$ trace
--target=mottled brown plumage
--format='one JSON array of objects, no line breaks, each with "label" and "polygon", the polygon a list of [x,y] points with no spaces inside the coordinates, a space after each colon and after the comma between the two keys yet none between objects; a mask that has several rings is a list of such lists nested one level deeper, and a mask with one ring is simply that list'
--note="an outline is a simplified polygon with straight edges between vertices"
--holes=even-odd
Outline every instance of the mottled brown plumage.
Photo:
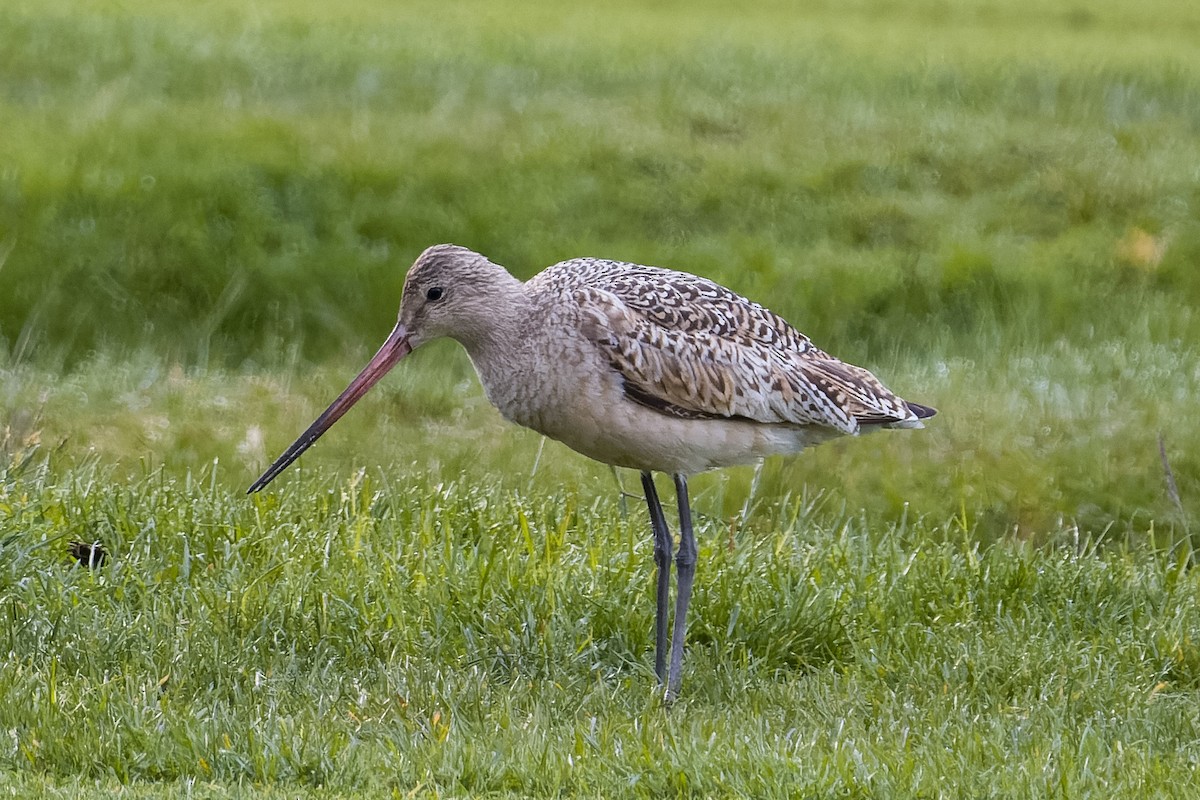
[{"label": "mottled brown plumage", "polygon": [[583,315],[582,333],[605,351],[613,367],[621,373],[629,397],[662,412],[689,419],[738,418],[757,422],[825,426],[847,434],[857,433],[861,424],[884,424],[894,427],[919,425],[917,413],[883,386],[869,371],[842,362],[814,346],[808,338],[771,311],[711,281],[690,274],[620,262],[580,258],[553,266],[540,276],[544,285],[556,285],[577,304]]},{"label": "mottled brown plumage", "polygon": [[[403,290],[398,322],[385,344],[348,388],[249,489],[260,490],[306,449],[399,360],[426,341],[444,336],[460,341],[475,366],[487,396],[507,419],[545,434],[600,462],[640,470],[652,521],[658,577],[656,670],[670,697],[680,687],[684,626],[696,555],[685,478],[699,471],[790,453],[834,437],[879,428],[918,428],[935,410],[899,399],[868,371],[830,356],[775,313],[709,280],[685,273],[621,262],[581,257],[554,265],[523,283],[482,255],[452,244],[427,248],[410,269]],[[666,663],[666,606],[672,544],[650,472],[672,473],[679,499],[681,536],[677,561],[679,581],[669,674]]]}]

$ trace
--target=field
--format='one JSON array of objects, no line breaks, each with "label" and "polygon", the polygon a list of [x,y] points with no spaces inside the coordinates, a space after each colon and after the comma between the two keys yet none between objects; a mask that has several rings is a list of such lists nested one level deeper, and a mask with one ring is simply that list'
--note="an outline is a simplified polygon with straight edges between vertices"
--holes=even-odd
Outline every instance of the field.
[{"label": "field", "polygon": [[[1200,11],[1180,2],[883,2],[587,4],[117,0],[15,0],[0,7],[0,644],[0,797],[420,797],[425,796],[1200,797],[1200,402]],[[266,493],[246,498],[245,487],[351,379],[391,327],[406,267],[427,244],[466,244],[525,277],[565,257],[596,255],[691,270],[769,304],[834,354],[871,368],[903,396],[941,409],[926,430],[839,441],[796,457],[693,479],[701,554],[681,701],[665,709],[654,688],[652,544],[638,481],[503,422],[486,402],[461,347],[441,341],[420,349]],[[70,540],[103,541],[109,559],[89,569],[67,554]]]}]

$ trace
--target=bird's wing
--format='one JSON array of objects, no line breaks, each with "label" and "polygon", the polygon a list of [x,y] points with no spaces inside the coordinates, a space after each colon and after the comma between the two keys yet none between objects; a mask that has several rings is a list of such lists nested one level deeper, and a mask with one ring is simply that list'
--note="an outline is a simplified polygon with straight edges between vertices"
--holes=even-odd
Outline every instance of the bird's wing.
[{"label": "bird's wing", "polygon": [[713,282],[684,273],[633,266],[606,276],[601,285],[585,285],[575,289],[583,334],[597,344],[622,377],[629,398],[667,414],[685,418],[743,418],[766,423],[815,424],[854,434],[861,424],[902,422],[916,419],[911,410],[866,370],[843,362],[816,348],[808,338],[772,312]]}]

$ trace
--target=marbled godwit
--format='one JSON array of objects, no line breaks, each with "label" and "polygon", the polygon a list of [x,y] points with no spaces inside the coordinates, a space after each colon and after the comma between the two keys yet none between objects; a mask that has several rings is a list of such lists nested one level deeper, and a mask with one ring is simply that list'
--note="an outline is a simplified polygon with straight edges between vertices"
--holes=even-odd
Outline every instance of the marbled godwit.
[{"label": "marbled godwit", "polygon": [[[751,462],[769,455],[792,453],[834,437],[877,428],[916,428],[936,410],[897,398],[868,371],[831,357],[779,316],[717,284],[691,274],[591,258],[572,259],[552,266],[523,283],[482,255],[455,245],[436,245],[422,253],[406,276],[397,324],[381,348],[348,387],[248,490],[259,491],[298,457],[404,356],[426,341],[445,335],[464,345],[489,399],[507,419],[542,433],[599,462],[640,470],[652,527],[657,573],[655,670],[669,700],[680,688],[686,613],[692,588],[697,551],[690,516],[686,476],[713,468]],[[667,615],[672,541],[652,477],[653,470],[672,474],[678,499],[681,540],[676,557],[677,591],[668,673],[667,664]]]}]

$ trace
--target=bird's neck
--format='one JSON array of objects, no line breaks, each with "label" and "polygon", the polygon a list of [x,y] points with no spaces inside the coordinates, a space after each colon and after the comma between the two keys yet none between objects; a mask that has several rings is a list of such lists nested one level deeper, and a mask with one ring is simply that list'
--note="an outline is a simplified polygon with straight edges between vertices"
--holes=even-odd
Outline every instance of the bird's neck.
[{"label": "bird's neck", "polygon": [[455,336],[475,362],[498,360],[502,361],[511,357],[510,352],[518,348],[527,335],[534,315],[533,305],[522,282],[506,273],[503,280],[497,281],[480,299],[482,305],[475,324],[459,330]]},{"label": "bird's neck", "polygon": [[542,323],[543,316],[536,302],[526,293],[524,285],[514,280],[514,285],[488,297],[490,305],[487,324],[459,340],[466,350],[489,400],[506,419],[537,429],[537,413],[544,399],[539,396],[545,376],[538,369],[537,356],[538,328]]}]

